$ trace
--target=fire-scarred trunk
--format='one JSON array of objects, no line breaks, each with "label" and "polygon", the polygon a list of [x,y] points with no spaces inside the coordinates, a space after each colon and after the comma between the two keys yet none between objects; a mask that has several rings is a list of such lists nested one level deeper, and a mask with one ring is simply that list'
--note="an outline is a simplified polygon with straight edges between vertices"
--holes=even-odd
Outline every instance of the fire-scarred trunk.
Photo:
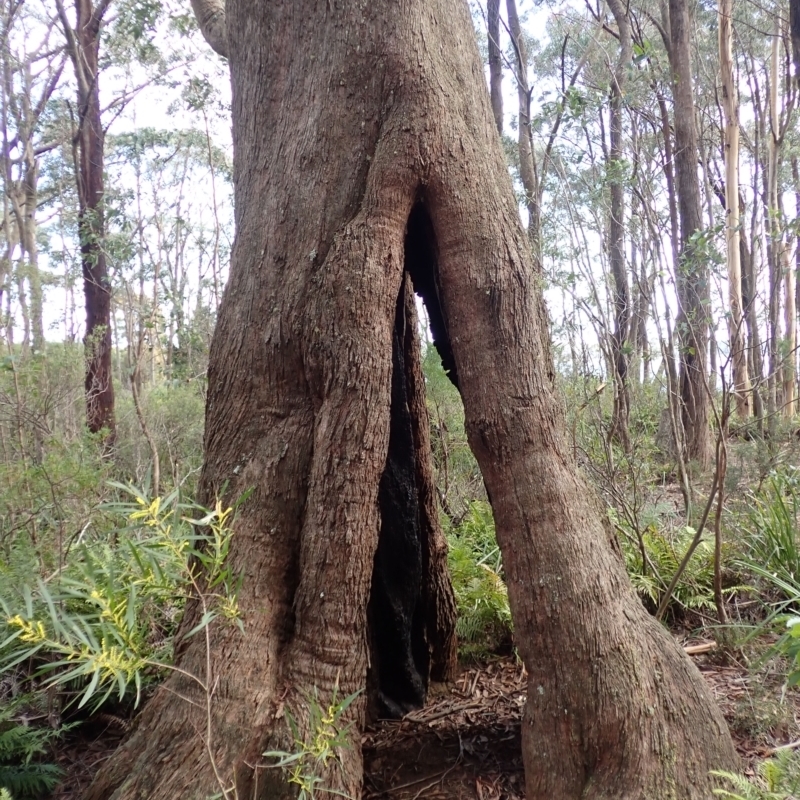
[{"label": "fire-scarred trunk", "polygon": [[[699,674],[665,630],[649,617],[629,585],[619,553],[570,457],[554,377],[541,294],[494,124],[466,3],[449,0],[355,3],[332,0],[230,0],[227,7],[195,0],[210,41],[231,60],[237,239],[210,360],[203,490],[206,501],[227,484],[229,494],[255,489],[239,515],[230,556],[233,568],[245,571],[239,599],[246,632],[212,623],[211,670],[216,677],[210,740],[204,743],[204,699],[184,677],[174,676],[146,708],[137,732],[98,775],[89,798],[203,798],[219,789],[210,758],[224,782],[235,779],[239,798],[273,799],[291,795],[279,771],[258,769],[260,754],[274,747],[292,748],[282,711],[289,707],[307,735],[303,696],[314,691],[322,699],[363,689],[367,680],[371,616],[382,603],[368,604],[374,568],[392,566],[380,580],[391,593],[397,568],[421,575],[415,608],[425,627],[412,619],[400,672],[408,693],[392,692],[400,708],[416,695],[425,660],[445,671],[452,654],[451,600],[442,571],[443,546],[433,512],[427,442],[408,281],[424,299],[443,364],[463,396],[469,440],[486,481],[503,555],[518,647],[530,674],[522,740],[529,799],[601,798],[709,797],[708,769],[735,764],[729,733]],[[350,744],[322,774],[323,785],[359,798],[363,779],[359,734],[365,702],[353,705]],[[204,669],[206,651],[199,636],[181,648],[178,666],[189,673]],[[378,535],[402,529],[387,555]],[[405,538],[416,516],[419,537]],[[378,682],[388,681],[378,657]]]}]

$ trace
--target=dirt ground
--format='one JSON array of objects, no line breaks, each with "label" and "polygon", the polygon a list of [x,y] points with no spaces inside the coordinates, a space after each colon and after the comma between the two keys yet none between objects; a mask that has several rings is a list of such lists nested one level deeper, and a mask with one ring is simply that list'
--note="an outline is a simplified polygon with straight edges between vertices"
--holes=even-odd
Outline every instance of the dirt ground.
[{"label": "dirt ground", "polygon": [[[433,686],[428,705],[398,721],[381,722],[366,730],[362,742],[365,764],[365,800],[524,800],[524,775],[520,752],[520,720],[525,698],[525,671],[513,656],[465,666],[455,684]],[[752,774],[755,765],[777,747],[788,744],[800,745],[800,693],[784,686],[785,672],[777,665],[748,660],[743,656],[722,655],[715,649],[692,656],[710,686],[727,719],[746,771]],[[79,800],[94,774],[124,737],[129,722],[107,715],[88,726],[76,730],[55,755],[67,776],[61,788],[53,794],[54,800]],[[686,639],[682,644],[701,650],[711,646],[710,641]]]}]

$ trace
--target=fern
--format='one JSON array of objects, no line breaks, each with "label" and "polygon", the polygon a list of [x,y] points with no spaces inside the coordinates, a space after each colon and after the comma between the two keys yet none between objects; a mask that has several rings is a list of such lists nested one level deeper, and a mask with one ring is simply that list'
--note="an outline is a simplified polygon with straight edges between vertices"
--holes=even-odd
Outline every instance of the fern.
[{"label": "fern", "polygon": [[786,750],[779,753],[775,758],[764,761],[760,766],[758,777],[752,781],[742,775],[721,771],[711,773],[729,783],[733,791],[723,788],[714,789],[714,794],[727,800],[790,800],[800,794],[800,759],[796,753]]},{"label": "fern", "polygon": [[474,651],[492,651],[511,635],[512,624],[507,591],[502,575],[502,561],[495,537],[494,524],[490,507],[486,502],[476,501],[471,503],[467,515],[458,529],[449,533],[449,567],[458,609],[458,617],[456,631],[464,649]]},{"label": "fern", "polygon": [[[696,533],[694,528],[686,526],[669,533],[653,524],[649,525],[641,536],[647,558],[646,563],[642,563],[641,548],[633,532],[611,513],[612,522],[621,534],[620,539],[628,573],[633,587],[642,598],[653,606],[658,606],[663,592],[677,570]],[[673,601],[684,608],[700,610],[715,608],[713,587],[714,569],[714,547],[711,540],[703,539],[696,548],[673,593]],[[727,595],[744,587],[735,586],[724,590]]]},{"label": "fern", "polygon": [[50,792],[57,784],[61,775],[61,770],[53,764],[39,762],[36,758],[47,753],[47,744],[57,735],[55,731],[25,726],[15,721],[13,717],[22,700],[18,700],[0,709],[0,787],[6,791],[6,795],[18,798],[36,798]]}]

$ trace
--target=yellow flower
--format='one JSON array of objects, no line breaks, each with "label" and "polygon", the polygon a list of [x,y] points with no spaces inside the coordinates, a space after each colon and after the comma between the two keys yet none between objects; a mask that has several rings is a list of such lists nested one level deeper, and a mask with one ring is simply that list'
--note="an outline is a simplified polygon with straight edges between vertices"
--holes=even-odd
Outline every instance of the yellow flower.
[{"label": "yellow flower", "polygon": [[20,637],[21,641],[29,643],[37,643],[46,640],[46,632],[42,621],[26,620],[19,615],[15,615],[7,620],[8,624],[13,627],[17,627],[21,630]]}]

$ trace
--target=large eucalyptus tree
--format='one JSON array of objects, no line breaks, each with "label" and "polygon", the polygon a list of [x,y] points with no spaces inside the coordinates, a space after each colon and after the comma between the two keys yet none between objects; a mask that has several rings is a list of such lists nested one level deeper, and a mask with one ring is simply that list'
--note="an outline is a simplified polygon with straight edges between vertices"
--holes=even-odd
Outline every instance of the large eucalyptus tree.
[{"label": "large eucalyptus tree", "polygon": [[[410,284],[424,299],[443,364],[464,398],[468,436],[488,489],[503,556],[518,646],[530,676],[522,732],[528,799],[710,797],[709,769],[733,767],[736,759],[726,725],[697,671],[664,629],[647,614],[630,586],[613,537],[571,458],[554,379],[540,286],[504,163],[466,2],[450,0],[347,2],[340,0],[194,0],[202,30],[216,50],[229,58],[232,79],[236,240],[211,355],[202,489],[205,500],[254,488],[237,519],[229,562],[244,574],[239,599],[245,630],[212,622],[208,650],[202,636],[183,639],[178,652],[179,670],[149,702],[135,734],[100,772],[89,798],[204,798],[235,783],[238,798],[293,796],[280,771],[261,769],[263,751],[295,748],[284,717],[288,708],[308,735],[307,695],[327,699],[374,685],[396,713],[421,701],[429,669],[445,676],[452,663],[452,610],[431,488],[429,445]],[[359,738],[366,702],[354,703],[348,743],[320,777],[329,788],[359,798],[363,779]],[[188,675],[214,675],[212,704]],[[182,630],[193,628],[201,612],[190,605]]]}]

